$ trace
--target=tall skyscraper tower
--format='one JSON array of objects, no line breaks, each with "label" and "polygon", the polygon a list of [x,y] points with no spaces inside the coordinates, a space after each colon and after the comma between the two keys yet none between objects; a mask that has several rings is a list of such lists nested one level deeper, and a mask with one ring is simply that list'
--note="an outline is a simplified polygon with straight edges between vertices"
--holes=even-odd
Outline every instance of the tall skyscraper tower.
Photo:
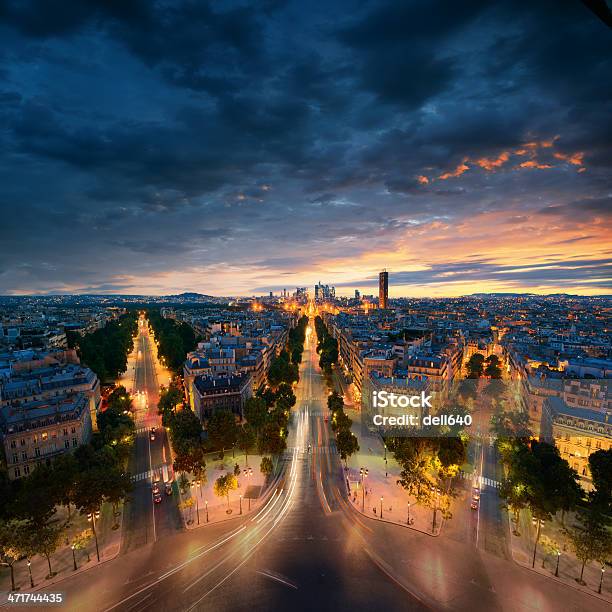
[{"label": "tall skyscraper tower", "polygon": [[379,273],[379,308],[384,309],[388,308],[388,273],[385,269]]}]

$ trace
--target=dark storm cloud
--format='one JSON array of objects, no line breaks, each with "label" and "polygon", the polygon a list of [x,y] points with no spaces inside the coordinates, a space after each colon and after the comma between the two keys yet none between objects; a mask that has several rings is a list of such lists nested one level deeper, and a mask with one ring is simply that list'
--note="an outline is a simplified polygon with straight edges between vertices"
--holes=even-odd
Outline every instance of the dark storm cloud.
[{"label": "dark storm cloud", "polygon": [[459,3],[446,3],[437,1],[425,3],[404,3],[390,2],[377,5],[354,23],[339,29],[339,39],[353,50],[359,62],[358,77],[363,86],[377,96],[381,101],[400,105],[405,108],[417,108],[435,94],[443,92],[457,75],[457,57],[436,53],[441,47],[440,42],[459,30],[483,8],[484,2],[466,1]]},{"label": "dark storm cloud", "polygon": [[[0,0],[0,76],[0,117],[2,233],[0,291],[61,287],[127,289],[130,283],[120,278],[209,266],[219,261],[244,267],[257,262],[279,274],[362,254],[428,228],[430,222],[469,223],[474,214],[502,211],[513,224],[563,225],[609,219],[612,128],[609,117],[612,94],[612,40],[602,23],[578,2],[351,2],[268,2],[264,3],[124,0]],[[549,169],[518,170],[518,157],[489,170],[475,162],[515,151],[527,142],[554,141],[554,146],[536,149],[530,162]],[[500,269],[466,255],[449,273],[470,280],[500,278]],[[578,273],[552,265],[537,272],[542,280],[572,283]],[[582,264],[582,275],[598,282],[602,264]],[[564,235],[559,244],[578,245],[593,233],[581,230],[579,237]],[[426,275],[407,273],[406,282],[428,283]],[[527,270],[511,272],[525,283],[536,282]],[[581,151],[584,172],[570,160]],[[466,160],[470,170],[458,175],[454,170]]]},{"label": "dark storm cloud", "polygon": [[595,216],[612,217],[612,196],[600,198],[587,198],[575,201],[562,205],[552,205],[541,209],[537,212],[542,215],[566,216],[572,219],[586,218],[591,218]]}]

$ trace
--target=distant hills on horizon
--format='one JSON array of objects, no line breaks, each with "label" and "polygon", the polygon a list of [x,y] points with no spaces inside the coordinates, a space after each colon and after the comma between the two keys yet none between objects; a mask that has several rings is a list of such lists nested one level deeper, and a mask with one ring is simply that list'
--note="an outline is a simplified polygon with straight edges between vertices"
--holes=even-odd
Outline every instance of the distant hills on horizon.
[{"label": "distant hills on horizon", "polygon": [[[142,294],[115,294],[77,293],[50,293],[40,294],[0,295],[0,299],[29,298],[100,298],[122,300],[143,298],[148,300],[161,299],[167,302],[174,300],[181,301],[211,302],[218,303],[222,300],[229,300],[238,297],[260,297],[255,295],[227,296],[216,296],[194,292],[184,292],[177,294],[162,294],[158,295]],[[480,298],[560,297],[582,299],[599,298],[612,298],[611,294],[585,295],[565,293],[540,294],[524,292],[496,292],[486,293],[478,292],[461,296],[432,297],[432,296],[419,298],[407,296],[396,298],[390,298],[391,300],[398,299],[455,299],[469,297]]]}]

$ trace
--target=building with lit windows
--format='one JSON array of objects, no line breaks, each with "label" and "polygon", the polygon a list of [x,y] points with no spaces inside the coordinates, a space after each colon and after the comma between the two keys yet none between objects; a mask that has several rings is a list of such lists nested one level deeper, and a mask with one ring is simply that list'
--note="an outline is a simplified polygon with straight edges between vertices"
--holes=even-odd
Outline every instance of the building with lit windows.
[{"label": "building with lit windows", "polygon": [[379,308],[384,309],[388,308],[388,273],[385,269],[379,273]]},{"label": "building with lit windows", "polygon": [[243,372],[224,376],[200,376],[196,377],[192,386],[193,394],[194,411],[202,421],[206,421],[216,412],[220,410],[227,410],[243,419],[243,409],[246,401],[252,394],[251,373]]},{"label": "building with lit windows", "polygon": [[550,436],[559,450],[561,455],[580,476],[582,486],[587,490],[592,489],[592,483],[588,460],[590,454],[600,449],[605,450],[612,448],[612,413],[599,411],[586,408],[576,408],[568,406],[561,397],[550,397],[545,400],[545,411],[549,426]]},{"label": "building with lit windows", "polygon": [[54,458],[61,454],[73,451],[81,445],[89,442],[92,434],[92,425],[88,396],[83,392],[46,399],[23,401],[15,405],[4,406],[0,412],[0,431],[6,459],[9,478],[13,480],[29,474],[39,464],[49,465]]}]

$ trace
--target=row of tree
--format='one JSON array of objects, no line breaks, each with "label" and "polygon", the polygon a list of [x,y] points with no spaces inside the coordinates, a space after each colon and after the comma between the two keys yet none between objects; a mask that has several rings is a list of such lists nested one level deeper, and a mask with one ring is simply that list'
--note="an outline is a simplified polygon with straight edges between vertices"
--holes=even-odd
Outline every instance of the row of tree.
[{"label": "row of tree", "polygon": [[493,354],[485,358],[481,353],[474,353],[467,362],[468,379],[477,379],[483,376],[483,375],[493,379],[500,379],[502,375],[502,372],[499,358]]},{"label": "row of tree", "polygon": [[[561,455],[554,445],[532,439],[526,414],[514,412],[502,412],[493,419],[493,428],[497,435],[496,446],[504,465],[506,475],[500,489],[500,496],[513,516],[514,528],[517,535],[520,512],[528,508],[537,526],[532,562],[534,566],[542,525],[560,512],[564,533],[581,564],[581,572],[578,580],[582,583],[585,565],[594,559],[604,564],[612,554],[612,534],[609,529],[612,522],[612,450],[599,450],[588,456],[594,490],[587,495],[580,485],[578,475]],[[571,524],[565,525],[564,517],[568,511],[574,511]]]},{"label": "row of tree", "polygon": [[[99,561],[98,535],[96,529],[96,521],[103,503],[112,503],[113,517],[117,519],[119,506],[131,490],[130,476],[126,471],[126,464],[134,437],[134,423],[129,414],[131,402],[125,388],[119,387],[109,396],[106,410],[98,416],[99,432],[95,433],[90,444],[79,446],[74,453],[61,454],[54,461],[37,466],[30,475],[10,483],[11,489],[0,507],[0,562],[10,567],[13,591],[15,589],[14,576],[14,564],[23,558],[29,560],[36,554],[43,555],[49,564],[49,577],[53,575],[51,557],[66,537],[66,531],[71,523],[73,508],[88,516],[91,528],[77,535],[71,543],[76,549],[84,547],[91,536],[95,540],[96,550]],[[58,506],[63,506],[67,509],[66,520],[57,519]]]},{"label": "row of tree", "polygon": [[162,317],[159,310],[149,310],[147,313],[148,321],[154,332],[156,339],[159,343],[158,350],[158,354],[165,359],[168,366],[173,372],[180,373],[187,353],[195,349],[197,342],[197,337],[192,327],[186,323],[167,318]]},{"label": "row of tree", "polygon": [[284,384],[291,385],[300,379],[299,370],[299,366],[302,361],[302,354],[304,351],[304,342],[306,339],[306,329],[308,326],[308,316],[303,316],[299,318],[296,326],[290,329],[287,341],[287,346],[277,355],[273,358],[268,371],[268,383],[272,389],[276,389],[279,385]]},{"label": "row of tree", "polygon": [[82,362],[94,371],[102,383],[114,380],[127,369],[127,358],[133,347],[133,337],[137,329],[137,312],[128,312],[115,321],[108,322],[105,327],[82,337],[75,332],[69,332],[68,337],[69,346],[76,348]]},{"label": "row of tree", "polygon": [[328,408],[331,413],[331,426],[335,435],[337,448],[342,460],[344,460],[346,466],[349,457],[359,450],[359,446],[357,438],[351,431],[352,421],[344,411],[344,401],[342,396],[334,390],[329,396],[327,402]]},{"label": "row of tree", "polygon": [[454,480],[466,458],[467,452],[467,437],[460,431],[455,431],[450,435],[443,437],[430,436],[408,437],[389,437],[385,439],[386,446],[393,454],[401,469],[400,476],[397,482],[417,504],[432,509],[432,531],[435,530],[438,511],[446,519],[453,517],[450,509],[452,499],[456,494],[454,487]]},{"label": "row of tree", "polygon": [[308,317],[303,314],[298,321],[296,326],[290,329],[288,335],[287,349],[291,359],[291,362],[298,365],[301,363],[306,333],[306,329],[308,325]]},{"label": "row of tree", "polygon": [[274,358],[268,374],[269,385],[259,390],[256,395],[245,402],[244,411],[246,423],[239,423],[235,415],[229,410],[218,410],[205,422],[206,434],[204,436],[202,423],[190,409],[178,410],[183,403],[183,392],[178,382],[172,382],[168,388],[162,388],[158,405],[164,426],[168,427],[175,456],[174,468],[177,472],[190,473],[201,482],[206,482],[205,453],[216,450],[223,457],[226,450],[238,448],[244,453],[247,462],[249,452],[255,448],[259,454],[280,454],[286,447],[287,428],[290,410],[295,404],[296,400],[291,384],[298,380],[298,364],[301,360],[308,318],[303,316],[289,332],[287,349]]},{"label": "row of tree", "polygon": [[321,368],[327,375],[331,374],[333,365],[337,363],[339,355],[338,350],[338,342],[329,332],[321,317],[317,316],[315,319],[315,327],[318,339],[317,352],[320,355],[319,364]]}]

